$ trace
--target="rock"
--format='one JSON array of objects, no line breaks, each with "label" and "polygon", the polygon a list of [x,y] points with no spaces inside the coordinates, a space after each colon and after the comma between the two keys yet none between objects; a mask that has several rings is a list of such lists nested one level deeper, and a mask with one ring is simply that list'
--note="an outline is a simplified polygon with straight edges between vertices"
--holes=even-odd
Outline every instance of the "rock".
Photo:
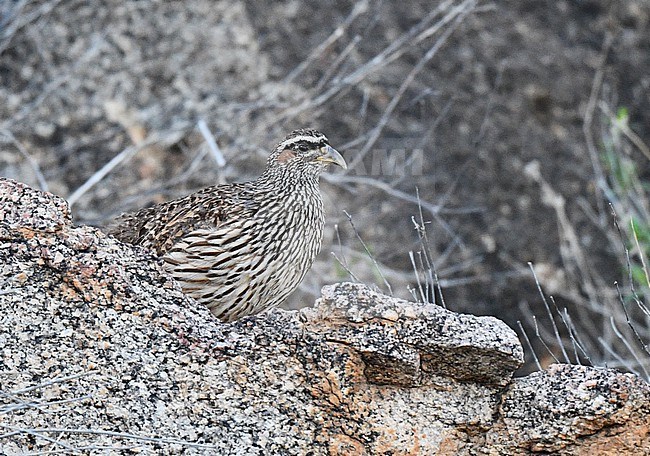
[{"label": "rock", "polygon": [[[623,454],[650,454],[649,428],[650,398],[650,387],[631,374],[620,374],[612,370],[568,365],[551,365],[546,371],[534,373],[524,378],[516,379],[506,392],[500,408],[499,421],[487,434],[487,440],[494,449],[501,448],[511,453],[513,448],[519,448],[523,451],[548,454],[590,454],[594,455]],[[581,444],[578,451],[572,449],[578,440]]]},{"label": "rock", "polygon": [[67,203],[61,198],[50,193],[34,191],[24,184],[7,179],[0,178],[0,223],[10,228],[24,228],[52,232],[60,230],[65,226],[71,224],[72,218]]},{"label": "rock", "polygon": [[371,291],[363,284],[345,283],[325,287],[315,309],[303,311],[314,323],[308,327],[313,331],[327,336],[329,340],[336,341],[353,347],[360,353],[366,367],[365,373],[369,381],[379,384],[393,384],[405,386],[418,386],[427,382],[427,376],[440,375],[453,378],[460,381],[472,381],[480,383],[507,384],[514,370],[523,363],[523,351],[515,332],[497,318],[457,314],[432,304],[411,303]]},{"label": "rock", "polygon": [[373,455],[378,454],[506,455],[552,452],[559,454],[647,454],[649,450],[650,387],[636,377],[613,370],[559,365],[523,378],[512,379],[513,371],[522,363],[522,350],[513,331],[495,318],[456,314],[434,306],[410,303],[382,295],[363,285],[346,283],[326,287],[314,308],[300,311],[275,310],[230,324],[219,323],[207,310],[183,295],[148,251],[122,244],[94,228],[74,226],[62,199],[6,179],[0,181],[0,381],[0,454],[55,451],[136,452],[147,454]]}]

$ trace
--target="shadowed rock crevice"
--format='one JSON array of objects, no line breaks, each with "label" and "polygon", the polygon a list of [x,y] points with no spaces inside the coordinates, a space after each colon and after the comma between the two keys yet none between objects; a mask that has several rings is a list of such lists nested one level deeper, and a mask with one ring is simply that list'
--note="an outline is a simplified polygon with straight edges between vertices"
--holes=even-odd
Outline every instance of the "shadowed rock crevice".
[{"label": "shadowed rock crevice", "polygon": [[58,197],[3,178],[0,182],[0,344],[0,454],[88,448],[136,449],[144,454],[263,454],[364,455],[385,454],[514,455],[550,452],[557,454],[647,454],[649,450],[650,388],[637,377],[607,369],[560,365],[514,380],[511,373],[522,363],[523,353],[515,333],[497,318],[460,315],[432,305],[417,304],[385,296],[361,284],[343,283],[325,287],[314,307],[295,312],[276,310],[228,324],[219,323],[206,309],[184,295],[148,251],[123,244],[94,228],[73,225],[66,203]]},{"label": "shadowed rock crevice", "polygon": [[326,334],[327,338],[353,347],[361,356],[366,366],[366,375],[369,381],[380,384],[395,384],[405,386],[417,386],[424,383],[429,375],[449,376],[457,380],[499,384],[507,383],[512,373],[523,361],[523,352],[515,333],[502,322],[492,317],[477,317],[453,313],[433,304],[410,303],[375,292],[360,284],[345,283],[323,288],[321,298],[314,309],[307,309],[302,312],[307,316],[307,326],[316,333]]}]

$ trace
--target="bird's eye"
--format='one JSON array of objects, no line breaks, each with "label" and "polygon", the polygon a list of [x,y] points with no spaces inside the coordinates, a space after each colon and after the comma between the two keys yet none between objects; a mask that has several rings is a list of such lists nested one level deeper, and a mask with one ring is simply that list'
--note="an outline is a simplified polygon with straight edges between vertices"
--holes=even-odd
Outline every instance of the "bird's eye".
[{"label": "bird's eye", "polygon": [[298,147],[299,151],[303,152],[307,152],[308,150],[308,146],[305,144],[300,144]]}]

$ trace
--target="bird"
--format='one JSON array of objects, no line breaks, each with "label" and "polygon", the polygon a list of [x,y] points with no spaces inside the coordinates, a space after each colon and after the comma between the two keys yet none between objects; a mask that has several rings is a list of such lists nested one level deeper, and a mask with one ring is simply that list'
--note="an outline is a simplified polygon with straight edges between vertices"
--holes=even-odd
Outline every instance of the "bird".
[{"label": "bird", "polygon": [[108,232],[120,241],[149,249],[162,259],[163,269],[179,283],[183,292],[208,307],[217,318],[227,323],[277,307],[301,282],[321,248],[325,222],[323,204],[319,183],[320,174],[331,164],[347,169],[347,164],[339,152],[331,146],[326,136],[315,129],[300,129],[293,131],[277,144],[268,157],[265,169],[257,179],[243,183],[221,184],[205,188],[187,196],[122,215],[108,227]]}]

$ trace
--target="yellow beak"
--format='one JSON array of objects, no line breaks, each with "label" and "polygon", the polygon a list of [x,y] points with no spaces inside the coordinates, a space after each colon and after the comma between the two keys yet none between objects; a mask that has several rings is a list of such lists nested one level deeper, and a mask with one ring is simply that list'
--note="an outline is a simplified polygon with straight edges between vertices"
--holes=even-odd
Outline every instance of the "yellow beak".
[{"label": "yellow beak", "polygon": [[322,155],[316,158],[321,162],[330,163],[337,165],[344,169],[347,169],[347,165],[344,159],[339,152],[330,146],[328,145],[321,148]]}]

